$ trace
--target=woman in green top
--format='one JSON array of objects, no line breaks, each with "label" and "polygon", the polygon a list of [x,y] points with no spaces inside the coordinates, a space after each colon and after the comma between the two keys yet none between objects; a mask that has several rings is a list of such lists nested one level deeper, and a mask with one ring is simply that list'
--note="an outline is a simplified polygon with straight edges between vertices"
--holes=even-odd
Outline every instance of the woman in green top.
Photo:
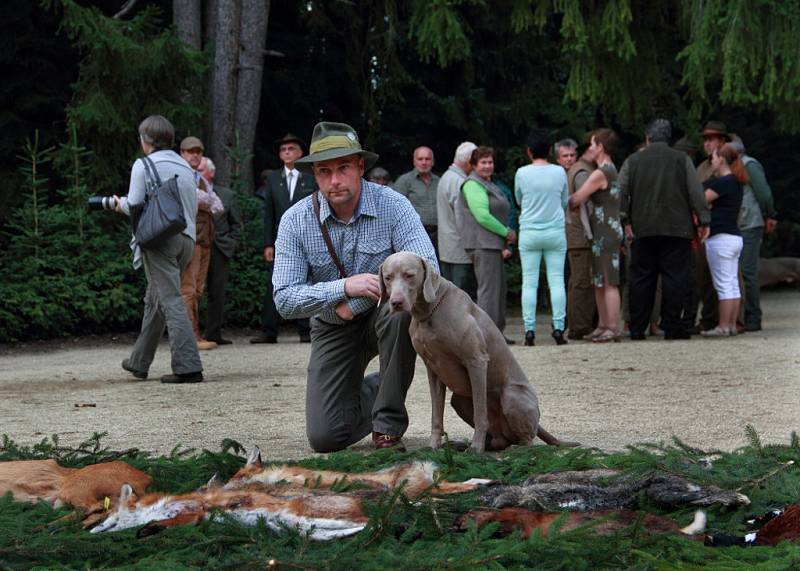
[{"label": "woman in green top", "polygon": [[[504,260],[511,256],[508,246],[516,241],[516,233],[506,225],[510,208],[510,204],[502,191],[491,180],[494,169],[494,153],[493,148],[482,146],[474,150],[470,160],[473,170],[462,186],[456,212],[462,240],[462,244],[472,260],[478,288],[477,295],[477,303],[490,317],[502,332],[505,326],[505,311],[506,281]],[[509,345],[514,342],[507,339]]]}]

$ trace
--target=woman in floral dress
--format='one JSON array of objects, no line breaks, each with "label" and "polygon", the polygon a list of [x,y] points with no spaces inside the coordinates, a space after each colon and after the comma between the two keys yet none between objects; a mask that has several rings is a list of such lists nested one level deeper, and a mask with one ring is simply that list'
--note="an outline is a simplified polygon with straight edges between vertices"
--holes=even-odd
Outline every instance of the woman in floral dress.
[{"label": "woman in floral dress", "polygon": [[593,279],[599,318],[597,328],[583,339],[599,343],[620,340],[620,297],[619,288],[620,250],[623,239],[623,231],[620,219],[620,209],[621,195],[617,182],[617,171],[611,159],[618,140],[616,133],[610,129],[604,128],[593,131],[589,153],[598,166],[588,179],[569,199],[570,208],[576,209],[584,202],[590,199],[594,208],[590,218],[593,264]]}]

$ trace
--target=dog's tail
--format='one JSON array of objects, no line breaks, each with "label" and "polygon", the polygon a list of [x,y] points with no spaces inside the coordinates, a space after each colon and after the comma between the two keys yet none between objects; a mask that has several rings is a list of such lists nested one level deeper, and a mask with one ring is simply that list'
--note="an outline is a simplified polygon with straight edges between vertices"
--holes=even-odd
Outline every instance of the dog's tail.
[{"label": "dog's tail", "polygon": [[696,510],[693,521],[690,525],[679,530],[686,535],[693,535],[702,533],[706,530],[707,519],[706,512],[702,510]]},{"label": "dog's tail", "polygon": [[562,441],[557,438],[551,434],[539,424],[537,431],[537,436],[548,445],[560,446],[569,447],[576,447],[581,445],[578,442]]}]

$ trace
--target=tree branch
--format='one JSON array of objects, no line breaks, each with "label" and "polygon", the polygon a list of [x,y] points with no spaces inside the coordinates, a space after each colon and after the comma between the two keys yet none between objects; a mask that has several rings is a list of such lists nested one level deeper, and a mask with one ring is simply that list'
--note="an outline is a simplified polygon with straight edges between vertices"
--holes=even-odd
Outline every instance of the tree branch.
[{"label": "tree branch", "polygon": [[120,10],[112,17],[115,19],[120,19],[129,13],[133,9],[136,4],[138,0],[127,0]]}]

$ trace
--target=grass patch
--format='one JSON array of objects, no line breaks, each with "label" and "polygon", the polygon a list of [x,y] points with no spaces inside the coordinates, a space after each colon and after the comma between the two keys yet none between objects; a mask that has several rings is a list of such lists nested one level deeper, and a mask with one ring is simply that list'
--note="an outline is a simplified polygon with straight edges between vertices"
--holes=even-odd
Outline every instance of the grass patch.
[{"label": "grass patch", "polygon": [[[413,504],[399,493],[387,493],[381,501],[365,507],[372,520],[365,530],[353,538],[325,543],[312,542],[290,529],[277,535],[262,524],[250,528],[228,520],[173,528],[152,537],[137,539],[134,530],[92,536],[76,522],[62,519],[71,510],[11,501],[10,494],[0,499],[0,569],[19,569],[294,569],[423,570],[432,569],[697,569],[784,569],[800,567],[800,546],[784,543],[775,548],[708,548],[680,537],[647,535],[634,526],[614,535],[600,537],[585,529],[552,533],[546,540],[537,534],[523,541],[517,535],[502,539],[492,538],[493,527],[457,533],[450,527],[455,517],[478,504],[478,492],[439,499],[425,497]],[[443,479],[454,481],[475,477],[490,478],[515,485],[534,473],[602,467],[617,468],[638,476],[656,471],[682,475],[700,483],[738,490],[748,495],[753,505],[736,510],[709,509],[709,531],[743,534],[745,517],[796,501],[800,496],[800,447],[794,433],[787,446],[762,446],[757,434],[748,427],[749,446],[728,454],[691,448],[676,439],[670,446],[643,444],[630,447],[624,453],[608,454],[595,449],[515,448],[498,455],[456,454],[425,449],[403,454],[387,450],[368,455],[345,451],[292,463],[311,468],[351,471],[375,470],[409,460],[433,460],[441,467]],[[154,476],[153,490],[180,493],[200,487],[216,472],[225,481],[244,464],[245,449],[233,440],[222,441],[220,452],[177,448],[168,455],[156,457],[138,450],[111,451],[102,445],[103,434],[96,434],[76,448],[62,447],[55,436],[32,446],[19,446],[5,436],[0,447],[0,461],[53,458],[63,465],[77,467],[113,459],[121,459]],[[669,516],[684,526],[691,521],[694,508],[665,512],[642,500],[641,509]],[[711,468],[704,468],[703,457],[718,454]]]}]

